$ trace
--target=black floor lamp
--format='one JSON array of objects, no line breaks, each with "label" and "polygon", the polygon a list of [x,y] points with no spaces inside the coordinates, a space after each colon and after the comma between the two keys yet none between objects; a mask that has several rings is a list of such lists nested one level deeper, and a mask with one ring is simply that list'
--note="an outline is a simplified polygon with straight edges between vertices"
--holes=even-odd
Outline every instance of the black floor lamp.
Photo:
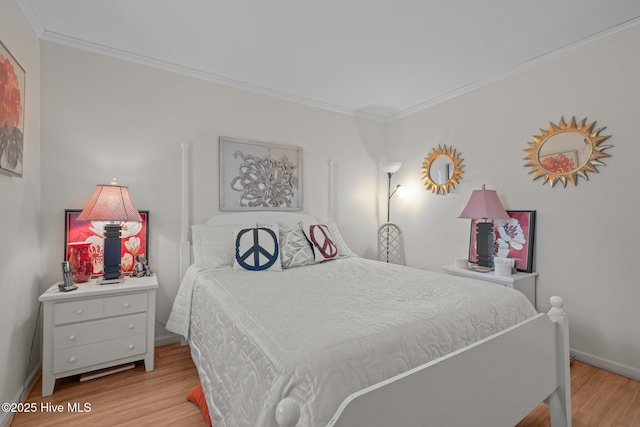
[{"label": "black floor lamp", "polygon": [[383,172],[387,173],[388,179],[388,187],[387,210],[387,222],[390,222],[390,203],[393,196],[402,186],[398,184],[392,193],[391,188],[391,183],[392,175],[396,172],[401,168],[402,164],[401,162],[384,162],[380,165]]},{"label": "black floor lamp", "polygon": [[399,192],[399,197],[403,197],[403,193],[404,187],[398,184],[392,192],[391,185],[392,175],[399,170],[402,165],[402,162],[384,162],[380,164],[381,169],[387,174],[388,180],[387,205],[387,222],[381,225],[378,231],[378,260],[390,263],[404,264],[404,255],[402,237],[402,233],[399,227],[394,223],[390,223],[390,209],[392,197]]}]

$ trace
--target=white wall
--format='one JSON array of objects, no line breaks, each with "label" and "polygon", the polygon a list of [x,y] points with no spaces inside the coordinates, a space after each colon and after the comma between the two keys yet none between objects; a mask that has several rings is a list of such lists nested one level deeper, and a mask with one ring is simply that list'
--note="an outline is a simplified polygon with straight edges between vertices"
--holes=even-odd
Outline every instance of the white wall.
[{"label": "white wall", "polygon": [[[388,147],[404,165],[394,178],[394,183],[412,184],[421,189],[411,201],[394,199],[392,219],[399,223],[405,232],[407,261],[411,265],[435,270],[468,253],[469,221],[457,218],[473,190],[481,188],[482,184],[497,191],[507,210],[537,210],[535,268],[539,274],[537,300],[539,310],[549,310],[549,297],[556,295],[564,296],[570,319],[571,348],[585,360],[640,378],[640,311],[637,307],[640,296],[640,281],[636,270],[640,232],[632,213],[638,204],[637,164],[640,158],[638,116],[640,61],[640,30],[633,30],[555,61],[391,123],[388,127]],[[572,115],[597,121],[597,127],[607,126],[601,135],[612,135],[608,141],[613,147],[605,151],[610,154],[597,174],[589,174],[589,181],[580,179],[578,186],[542,185],[542,180],[533,181],[523,161],[528,141],[551,121],[557,123],[562,115],[568,120]],[[424,157],[439,144],[445,144],[461,151],[465,166],[462,183],[447,196],[428,194],[419,181],[419,170]]]},{"label": "white wall", "polygon": [[[0,39],[26,71],[23,178],[0,175],[0,326],[0,401],[7,402],[17,398],[27,373],[31,373],[40,360],[38,340],[36,339],[33,357],[29,365],[29,357],[38,309],[40,266],[39,235],[40,199],[40,135],[39,42],[13,0],[0,0]],[[0,425],[9,414],[0,413]]]},{"label": "white wall", "polygon": [[50,43],[44,42],[42,46],[42,82],[43,174],[42,203],[48,221],[42,232],[44,286],[59,278],[59,263],[63,256],[64,208],[82,208],[96,185],[115,177],[121,185],[128,185],[137,209],[150,209],[150,266],[158,275],[160,283],[157,306],[157,319],[166,323],[179,282],[178,272],[180,225],[180,142],[190,142],[191,167],[192,221],[201,222],[218,213],[218,136],[229,136],[267,142],[297,145],[303,147],[304,189],[304,211],[322,218],[327,218],[327,159],[335,160],[336,203],[335,220],[344,231],[344,237],[359,254],[374,254],[376,229],[377,165],[384,146],[384,124],[373,122],[219,85]]}]

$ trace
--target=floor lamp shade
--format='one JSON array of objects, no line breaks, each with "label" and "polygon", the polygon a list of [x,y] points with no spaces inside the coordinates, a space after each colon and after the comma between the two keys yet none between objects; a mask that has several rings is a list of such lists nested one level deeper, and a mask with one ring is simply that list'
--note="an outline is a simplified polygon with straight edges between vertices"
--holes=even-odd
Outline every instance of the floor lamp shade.
[{"label": "floor lamp shade", "polygon": [[492,190],[486,190],[483,185],[483,190],[474,190],[467,204],[458,218],[466,218],[480,220],[477,224],[476,249],[478,260],[478,265],[484,267],[493,268],[494,240],[494,234],[493,223],[489,220],[498,219],[508,219],[509,217],[497,195],[496,191]]},{"label": "floor lamp shade", "polygon": [[120,232],[121,226],[118,222],[131,221],[143,221],[140,216],[131,198],[128,187],[117,185],[114,178],[109,185],[98,185],[89,201],[78,217],[78,221],[109,221],[110,223],[105,225],[104,252],[104,281],[116,280],[120,278],[121,245],[120,240]]},{"label": "floor lamp shade", "polygon": [[389,162],[384,162],[380,163],[380,166],[382,170],[386,173],[390,173],[392,174],[398,171],[401,167],[402,166],[402,162],[397,162],[391,161]]}]

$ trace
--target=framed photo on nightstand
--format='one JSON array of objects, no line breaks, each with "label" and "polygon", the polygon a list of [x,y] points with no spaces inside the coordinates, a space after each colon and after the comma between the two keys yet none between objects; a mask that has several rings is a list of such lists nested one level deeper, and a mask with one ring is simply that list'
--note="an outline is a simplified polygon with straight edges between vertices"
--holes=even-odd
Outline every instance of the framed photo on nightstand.
[{"label": "framed photo on nightstand", "polygon": [[[510,219],[506,220],[494,220],[494,256],[514,259],[514,263],[515,267],[518,271],[531,273],[533,270],[533,257],[535,233],[535,223],[536,211],[511,211],[507,210]],[[477,220],[471,219],[471,226],[469,256],[469,261],[473,263],[477,263],[476,240],[476,228]]]},{"label": "framed photo on nightstand", "polygon": [[[70,252],[69,243],[78,242],[91,242],[90,255],[93,265],[93,272],[92,277],[100,277],[103,273],[104,249],[104,221],[76,221],[81,211],[80,209],[65,209],[65,236],[64,261],[68,260]],[[148,232],[149,210],[138,210],[143,222],[127,221],[122,223],[121,238],[121,272],[129,276],[133,272],[136,255],[140,254],[145,255],[148,262]]]}]

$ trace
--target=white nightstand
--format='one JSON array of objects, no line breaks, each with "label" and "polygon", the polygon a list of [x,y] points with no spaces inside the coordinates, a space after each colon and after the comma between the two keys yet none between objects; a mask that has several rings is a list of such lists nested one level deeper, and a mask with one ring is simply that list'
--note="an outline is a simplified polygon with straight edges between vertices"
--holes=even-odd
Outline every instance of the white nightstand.
[{"label": "white nightstand", "polygon": [[535,308],[536,306],[536,272],[528,273],[518,272],[509,276],[505,276],[495,275],[493,271],[485,273],[473,271],[468,269],[460,269],[452,265],[442,266],[442,270],[449,274],[479,279],[482,280],[513,288],[525,294]]},{"label": "white nightstand", "polygon": [[40,296],[39,301],[43,302],[43,341],[42,396],[50,396],[53,392],[56,379],[144,359],[146,371],[152,371],[154,367],[154,338],[156,290],[158,286],[156,275],[148,277],[134,278],[128,277],[122,284],[97,285],[95,280],[78,284],[78,289],[70,292],[59,292],[57,283]]}]

